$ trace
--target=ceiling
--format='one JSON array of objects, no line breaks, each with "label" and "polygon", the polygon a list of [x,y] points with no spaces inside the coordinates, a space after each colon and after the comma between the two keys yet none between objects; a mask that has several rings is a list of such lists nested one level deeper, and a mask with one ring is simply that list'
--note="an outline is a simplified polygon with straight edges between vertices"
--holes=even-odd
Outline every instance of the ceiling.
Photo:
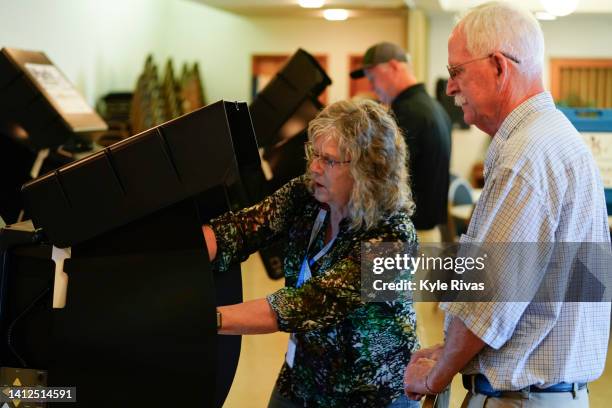
[{"label": "ceiling", "polygon": [[[612,2],[609,0],[579,0],[576,13],[612,13]],[[484,0],[438,0],[442,6],[446,11],[455,12],[464,10],[484,2]],[[512,3],[518,6],[526,8],[533,11],[541,11],[544,9],[540,1],[541,0],[513,0]]]},{"label": "ceiling", "polygon": [[[300,7],[297,0],[191,0],[204,4],[238,14],[253,16],[285,16],[308,17],[322,17],[322,13],[323,9],[305,9]],[[355,17],[383,15],[389,15],[403,13],[407,10],[407,2],[411,4],[412,0],[326,0],[324,8],[344,8],[350,10],[349,17]]]},{"label": "ceiling", "polygon": [[[486,0],[326,0],[324,8],[345,8],[350,10],[350,17],[393,15],[404,13],[407,8],[417,7],[429,12],[441,12],[456,13],[483,2]],[[191,0],[193,1],[238,14],[253,16],[284,16],[307,17],[322,17],[322,9],[306,9],[299,7],[298,0]],[[576,13],[612,13],[612,0],[580,0]],[[513,0],[514,4],[519,5],[534,11],[538,11],[543,9],[539,0]]]}]

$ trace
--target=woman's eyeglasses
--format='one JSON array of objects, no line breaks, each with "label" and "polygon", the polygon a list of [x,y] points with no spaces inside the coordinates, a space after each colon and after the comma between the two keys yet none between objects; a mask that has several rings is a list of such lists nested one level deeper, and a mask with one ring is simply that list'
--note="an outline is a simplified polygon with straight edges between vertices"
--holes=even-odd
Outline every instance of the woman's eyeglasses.
[{"label": "woman's eyeglasses", "polygon": [[[495,53],[492,53],[486,56],[474,59],[460,64],[452,65],[447,65],[447,69],[451,80],[453,79],[462,72],[462,67],[471,63],[482,60],[492,57]],[[504,52],[500,52],[503,56],[516,63],[520,65],[520,60]]]},{"label": "woman's eyeglasses", "polygon": [[323,168],[332,168],[337,165],[348,164],[351,160],[341,161],[330,158],[326,156],[321,156],[319,153],[315,152],[312,143],[308,142],[304,144],[305,150],[306,159],[310,162],[317,160]]}]

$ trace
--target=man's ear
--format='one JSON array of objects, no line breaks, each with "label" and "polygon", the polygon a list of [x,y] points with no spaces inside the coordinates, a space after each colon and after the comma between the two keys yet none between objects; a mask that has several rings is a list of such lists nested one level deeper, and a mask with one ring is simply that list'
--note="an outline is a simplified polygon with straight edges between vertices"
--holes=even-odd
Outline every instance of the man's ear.
[{"label": "man's ear", "polygon": [[495,52],[492,57],[493,62],[497,71],[498,83],[498,89],[503,89],[509,74],[508,69],[509,68],[507,59],[500,52]]},{"label": "man's ear", "polygon": [[389,61],[388,62],[388,66],[394,71],[398,70],[400,64],[397,60],[393,59]]},{"label": "man's ear", "polygon": [[507,74],[506,70],[508,69],[508,63],[506,59],[501,53],[497,52],[495,52],[492,57],[494,63],[497,71],[497,76],[501,76],[503,74]]}]

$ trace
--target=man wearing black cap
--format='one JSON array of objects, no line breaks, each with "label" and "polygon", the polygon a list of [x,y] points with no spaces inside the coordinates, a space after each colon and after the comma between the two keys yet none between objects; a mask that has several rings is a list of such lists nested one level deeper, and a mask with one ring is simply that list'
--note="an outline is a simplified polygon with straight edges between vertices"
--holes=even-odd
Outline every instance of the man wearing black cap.
[{"label": "man wearing black cap", "polygon": [[403,132],[409,151],[409,169],[411,180],[411,186],[416,205],[416,211],[412,219],[421,242],[437,242],[441,240],[438,224],[446,224],[451,143],[451,121],[441,105],[428,95],[423,84],[417,81],[404,50],[395,44],[384,42],[370,47],[366,52],[363,59],[363,67],[350,73],[352,78],[368,77],[381,102],[390,105]]}]

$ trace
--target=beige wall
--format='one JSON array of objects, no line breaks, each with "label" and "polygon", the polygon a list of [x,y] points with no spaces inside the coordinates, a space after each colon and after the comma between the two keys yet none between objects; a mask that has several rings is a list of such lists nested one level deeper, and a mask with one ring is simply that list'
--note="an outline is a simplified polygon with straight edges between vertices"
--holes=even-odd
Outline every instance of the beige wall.
[{"label": "beige wall", "polygon": [[[311,18],[251,18],[228,13],[187,0],[88,0],[0,0],[0,45],[44,51],[69,78],[92,104],[104,93],[115,90],[132,90],[146,55],[152,52],[161,66],[169,55],[174,58],[176,70],[185,61],[199,61],[206,94],[209,101],[221,99],[248,101],[250,97],[251,55],[256,54],[292,54],[299,46],[312,53],[328,54],[328,73],[334,82],[329,91],[330,102],[348,97],[348,55],[363,53],[367,47],[376,42],[385,40],[407,45],[407,17],[403,15],[381,18],[355,19],[344,22],[332,22]],[[612,57],[612,43],[609,39],[612,23],[612,15],[572,15],[553,22],[542,23],[545,36],[547,57]],[[446,40],[453,26],[453,16],[448,14],[434,14],[429,16],[427,63],[428,89],[433,91],[436,78],[446,75]],[[475,129],[468,132],[456,132],[453,137],[452,169],[456,173],[467,176],[473,162],[484,154],[488,137]]]},{"label": "beige wall", "polygon": [[251,56],[255,54],[292,54],[300,47],[313,54],[328,54],[328,74],[334,82],[329,89],[330,102],[348,97],[348,59],[350,54],[362,54],[373,43],[385,40],[405,44],[406,19],[402,16],[382,18],[368,18],[350,19],[344,22],[329,22],[319,18],[271,18],[238,16],[187,1],[176,1],[172,6],[169,18],[173,29],[167,35],[161,48],[168,55],[173,55],[179,59],[200,59],[206,91],[209,101],[223,98],[248,100],[250,94]]},{"label": "beige wall", "polygon": [[[612,42],[610,38],[612,31],[612,15],[571,15],[554,21],[541,23],[545,38],[546,51],[545,55],[544,84],[549,89],[548,60],[555,57],[581,57],[612,58]],[[447,14],[434,14],[429,16],[429,61],[428,90],[433,94],[435,90],[435,82],[440,77],[449,78],[445,67],[447,63],[447,39],[454,25],[454,16]],[[473,164],[484,158],[490,137],[473,126],[469,131],[453,131],[453,139],[451,165],[451,171],[463,177],[468,178]]]},{"label": "beige wall", "polygon": [[[541,24],[545,39],[545,73],[544,78],[545,86],[549,88],[548,59],[558,57],[579,57],[612,58],[612,42],[610,38],[612,34],[612,14],[597,15],[589,14],[577,14],[560,18],[554,21],[543,21]],[[450,14],[431,14],[429,20],[429,90],[434,89],[436,79],[440,77],[448,77],[445,67],[447,63],[447,39],[454,25],[454,16]]]},{"label": "beige wall", "polygon": [[281,20],[269,18],[265,19],[252,19],[257,35],[261,37],[253,45],[252,53],[274,52],[281,49],[291,53],[298,45],[312,53],[328,54],[328,74],[333,82],[330,88],[330,102],[347,98],[349,90],[349,56],[353,54],[362,55],[369,46],[380,41],[388,41],[405,44],[405,17],[399,16],[386,18],[374,18],[370,19],[362,18],[340,22],[329,22],[322,19],[285,19]]},{"label": "beige wall", "polygon": [[345,22],[330,22],[317,18],[249,18],[225,12],[188,0],[18,0],[0,0],[0,46],[44,51],[78,88],[92,104],[102,95],[111,90],[132,90],[147,54],[152,53],[161,68],[168,56],[173,56],[176,70],[184,62],[199,61],[206,94],[210,102],[220,99],[237,100],[248,100],[250,96],[251,55],[265,53],[291,54],[300,47],[312,53],[328,54],[328,73],[333,81],[329,95],[331,101],[346,98],[348,94],[348,56],[352,53],[361,54],[374,42],[386,40],[405,44],[406,17],[402,16],[384,18],[352,19]]},{"label": "beige wall", "polygon": [[[25,0],[0,0],[0,45],[44,51],[92,102],[100,95],[111,90],[131,89],[148,53],[153,52],[160,65],[167,56],[173,56],[177,67],[184,61],[200,61],[208,99],[248,99],[250,92],[250,56],[259,53],[292,53],[300,46],[313,53],[323,53],[329,55],[329,73],[334,83],[330,90],[330,100],[346,98],[348,90],[348,54],[361,54],[370,44],[385,40],[407,45],[406,31],[408,18],[404,16],[349,20],[345,22],[330,22],[313,18],[250,18],[225,12],[188,0]],[[548,57],[586,56],[591,57],[612,57],[612,42],[608,41],[612,24],[612,15],[572,15],[553,22],[543,22]],[[453,25],[453,16],[448,14],[434,14],[429,16],[428,84],[431,91],[436,77],[446,76],[446,40]]]},{"label": "beige wall", "polygon": [[106,0],[102,1],[88,0],[0,0],[0,47],[10,47],[42,51],[55,63],[85,96],[90,103],[94,103],[98,96],[112,89],[131,89],[135,83],[135,79],[142,67],[146,54],[155,48],[162,32],[156,28],[161,26],[162,11],[167,0]]}]

